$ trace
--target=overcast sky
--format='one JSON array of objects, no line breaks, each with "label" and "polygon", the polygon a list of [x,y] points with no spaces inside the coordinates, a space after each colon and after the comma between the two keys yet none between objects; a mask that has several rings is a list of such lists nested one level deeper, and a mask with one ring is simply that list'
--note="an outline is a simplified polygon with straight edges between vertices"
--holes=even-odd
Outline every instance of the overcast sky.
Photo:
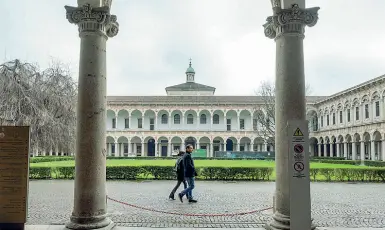
[{"label": "overcast sky", "polygon": [[[165,95],[165,87],[185,82],[185,73],[190,56],[196,73],[195,82],[216,87],[216,95],[253,95],[262,80],[274,81],[275,59],[275,42],[264,36],[263,27],[266,17],[272,14],[270,0],[113,0],[112,13],[117,15],[120,28],[119,35],[108,40],[107,52],[108,56],[108,95]],[[381,75],[385,73],[385,28],[383,16],[385,9],[385,0],[307,0],[307,7],[320,6],[319,20],[316,26],[306,29],[305,48],[305,70],[307,83],[311,85],[313,95],[329,95]],[[0,38],[0,55],[6,60],[18,58],[25,61],[38,63],[42,68],[46,67],[52,57],[70,65],[77,81],[79,50],[80,42],[76,26],[66,21],[64,5],[76,6],[77,0],[0,0],[2,31]]]}]

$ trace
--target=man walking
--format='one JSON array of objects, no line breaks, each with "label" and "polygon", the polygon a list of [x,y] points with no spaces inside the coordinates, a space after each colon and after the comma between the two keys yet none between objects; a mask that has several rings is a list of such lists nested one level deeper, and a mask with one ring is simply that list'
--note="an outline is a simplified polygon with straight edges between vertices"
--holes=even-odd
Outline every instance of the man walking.
[{"label": "man walking", "polygon": [[184,170],[185,180],[186,180],[188,184],[188,188],[184,189],[181,193],[178,194],[180,201],[183,202],[183,199],[182,199],[184,195],[187,195],[187,199],[188,199],[190,203],[196,203],[197,201],[198,200],[194,200],[192,195],[192,191],[195,187],[194,178],[197,174],[195,169],[194,162],[191,156],[191,154],[193,150],[193,146],[190,144],[186,146],[186,152],[184,155],[183,160]]},{"label": "man walking", "polygon": [[179,158],[177,160],[175,166],[175,170],[177,178],[177,183],[176,185],[171,192],[169,196],[169,199],[175,200],[174,195],[176,191],[183,182],[184,188],[185,189],[187,188],[187,184],[185,180],[184,170],[183,157],[185,153],[186,152],[180,151],[178,155]]}]

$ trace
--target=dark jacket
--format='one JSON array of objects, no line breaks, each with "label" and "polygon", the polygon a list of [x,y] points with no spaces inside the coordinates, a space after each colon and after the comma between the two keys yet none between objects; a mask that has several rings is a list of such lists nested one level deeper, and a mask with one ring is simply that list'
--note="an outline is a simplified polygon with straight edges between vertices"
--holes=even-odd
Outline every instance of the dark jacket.
[{"label": "dark jacket", "polygon": [[[183,155],[179,157],[176,163],[177,170],[176,171],[177,180],[179,181],[183,181],[185,176],[184,175],[184,170],[185,172],[184,167],[183,158],[184,156]],[[179,161],[182,161],[179,163],[179,167],[177,167]]]},{"label": "dark jacket", "polygon": [[183,159],[184,167],[184,173],[185,177],[193,177],[197,176],[197,174],[195,170],[194,162],[191,156],[191,154],[186,152],[184,155]]}]

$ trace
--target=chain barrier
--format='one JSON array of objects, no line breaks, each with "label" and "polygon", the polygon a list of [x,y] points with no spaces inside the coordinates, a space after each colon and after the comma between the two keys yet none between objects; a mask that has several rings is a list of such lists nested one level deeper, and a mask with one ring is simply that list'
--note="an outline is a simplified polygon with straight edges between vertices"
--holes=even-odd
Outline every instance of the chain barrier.
[{"label": "chain barrier", "polygon": [[236,216],[247,215],[264,211],[272,209],[272,207],[270,207],[262,209],[249,211],[236,213],[213,214],[199,214],[181,213],[173,212],[158,210],[151,208],[144,207],[132,204],[127,203],[107,196],[107,199],[121,204],[135,208],[153,212],[175,215],[184,216],[204,217],[211,217],[230,216]]}]

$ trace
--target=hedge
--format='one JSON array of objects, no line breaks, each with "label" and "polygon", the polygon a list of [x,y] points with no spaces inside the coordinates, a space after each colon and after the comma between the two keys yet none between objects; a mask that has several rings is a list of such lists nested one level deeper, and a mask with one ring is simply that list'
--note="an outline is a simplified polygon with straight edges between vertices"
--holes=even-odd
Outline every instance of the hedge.
[{"label": "hedge", "polygon": [[68,156],[40,156],[36,157],[30,157],[30,163],[35,163],[46,162],[61,161],[65,161],[74,160],[74,157]]},{"label": "hedge", "polygon": [[[335,160],[328,158],[330,159],[325,158],[327,159],[313,160],[311,161],[314,162],[331,164],[342,164],[355,165],[359,165],[362,163],[361,160]],[[366,166],[379,167],[385,167],[385,161],[364,161],[364,163]]]},{"label": "hedge", "polygon": [[[357,168],[342,168],[338,169],[332,168],[310,168],[310,177],[312,181],[350,181],[373,182],[385,182],[385,169],[377,168],[367,168],[363,169]],[[206,180],[239,180],[262,181],[269,181],[273,173],[274,169],[269,167],[254,168],[240,167],[233,167],[229,168],[223,167],[197,167],[198,175],[197,179]],[[106,171],[106,176],[108,180],[131,180],[144,179],[167,180],[171,180],[175,179],[175,172],[173,171],[173,167],[167,166],[107,166]],[[58,167],[54,168],[46,167],[30,167],[30,179],[73,179],[75,174],[75,167]]]}]

